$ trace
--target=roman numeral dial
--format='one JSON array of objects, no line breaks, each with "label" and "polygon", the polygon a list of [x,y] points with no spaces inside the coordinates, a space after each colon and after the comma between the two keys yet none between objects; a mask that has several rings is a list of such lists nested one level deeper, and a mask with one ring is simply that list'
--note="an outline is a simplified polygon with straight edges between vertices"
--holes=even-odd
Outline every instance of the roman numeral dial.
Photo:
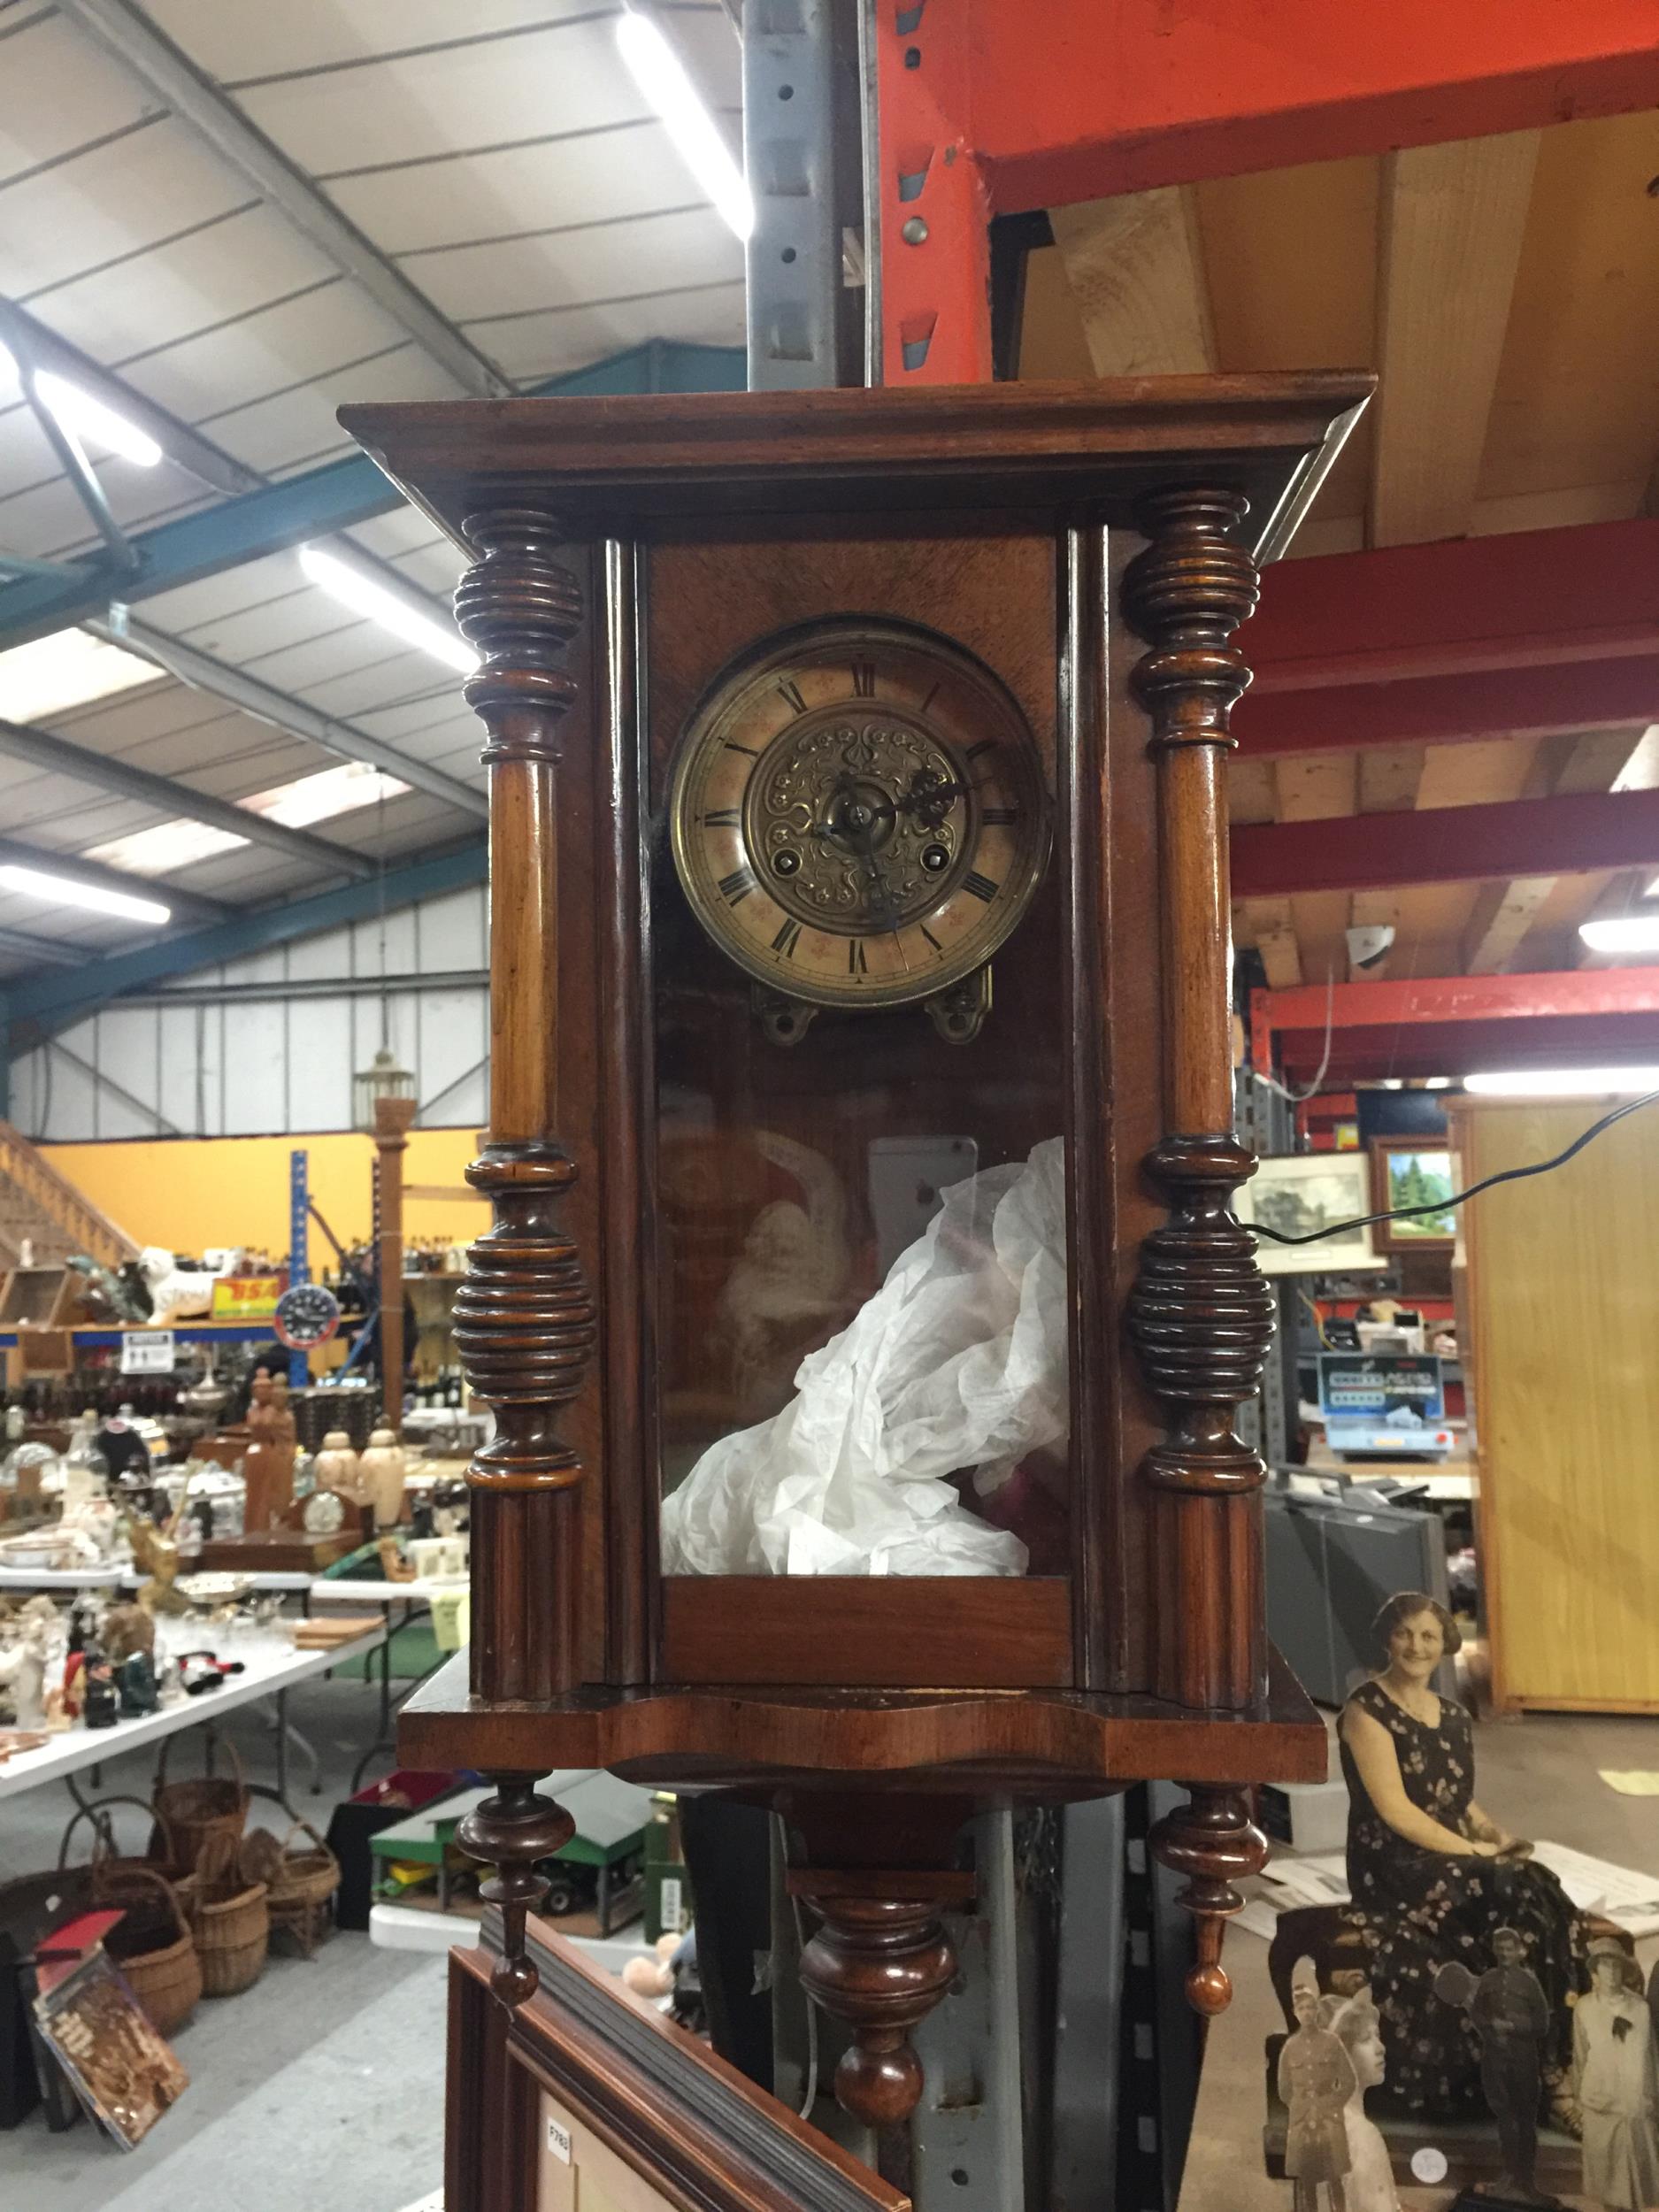
[{"label": "roman numeral dial", "polygon": [[894,1008],[930,997],[981,968],[1018,925],[1041,882],[1049,844],[1049,799],[1039,749],[1019,706],[995,675],[967,652],[932,634],[875,621],[829,621],[757,647],[713,681],[677,748],[668,801],[674,864],[691,911],[718,950],[749,975],[794,998],[828,1008]]}]

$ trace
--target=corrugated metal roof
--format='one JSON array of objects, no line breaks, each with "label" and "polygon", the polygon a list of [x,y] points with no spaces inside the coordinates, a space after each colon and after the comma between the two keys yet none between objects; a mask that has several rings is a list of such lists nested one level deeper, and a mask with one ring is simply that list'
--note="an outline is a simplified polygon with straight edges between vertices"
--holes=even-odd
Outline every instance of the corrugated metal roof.
[{"label": "corrugated metal roof", "polygon": [[[569,0],[285,0],[279,8],[225,7],[220,0],[154,0],[143,12],[507,379],[537,382],[656,337],[733,344],[742,340],[742,250],[698,191],[615,52],[614,9]],[[94,42],[67,10],[0,6],[0,293],[252,472],[278,480],[350,450],[334,411],[351,399],[452,396],[453,375],[137,76]],[[477,734],[451,672],[325,597],[284,553],[146,601],[145,624],[477,789]],[[42,724],[75,746],[232,802],[333,764],[332,753],[159,673],[155,682]],[[69,558],[97,546],[96,532],[16,386],[0,391],[0,550],[37,559]],[[7,756],[0,747],[0,814],[5,832],[49,853],[80,854],[167,818],[142,803]],[[317,826],[342,849],[396,857],[477,826],[456,807],[419,790]],[[215,503],[220,496],[171,459],[148,470],[94,454],[111,513],[130,529]],[[249,904],[318,883],[306,862],[256,844],[180,871],[160,882]],[[418,591],[445,599],[458,572],[454,549],[407,510],[362,524],[349,537]],[[723,7],[710,0],[666,11],[686,62],[735,133],[741,84],[738,46]],[[0,892],[0,925],[89,949],[134,941],[133,925]],[[0,954],[0,978],[27,964]]]}]

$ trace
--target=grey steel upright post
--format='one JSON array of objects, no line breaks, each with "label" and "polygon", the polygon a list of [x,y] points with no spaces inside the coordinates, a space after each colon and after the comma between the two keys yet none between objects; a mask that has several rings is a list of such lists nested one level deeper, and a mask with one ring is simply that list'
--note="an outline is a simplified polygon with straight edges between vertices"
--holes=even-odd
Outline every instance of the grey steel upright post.
[{"label": "grey steel upright post", "polygon": [[744,154],[757,221],[747,244],[747,335],[749,386],[757,390],[825,388],[837,384],[837,326],[842,256],[836,189],[832,0],[748,0],[743,19]]}]

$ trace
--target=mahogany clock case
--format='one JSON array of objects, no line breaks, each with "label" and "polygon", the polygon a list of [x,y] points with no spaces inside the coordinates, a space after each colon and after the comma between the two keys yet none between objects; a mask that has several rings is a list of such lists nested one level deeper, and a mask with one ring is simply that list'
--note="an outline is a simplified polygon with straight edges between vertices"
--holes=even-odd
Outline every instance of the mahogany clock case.
[{"label": "mahogany clock case", "polygon": [[[544,979],[557,1134],[578,1168],[563,1210],[600,1315],[598,1352],[560,1423],[583,1468],[575,1681],[617,1691],[708,1684],[1146,1694],[1156,1682],[1155,1648],[1182,1624],[1157,1619],[1149,1493],[1136,1471],[1169,1425],[1126,1351],[1125,1317],[1143,1241],[1169,1211],[1142,1164],[1167,1133],[1162,1047],[1182,980],[1164,972],[1160,907],[1182,889],[1161,878],[1157,775],[1131,672],[1148,650],[1119,611],[1119,579],[1144,542],[1133,518],[1146,492],[1197,480],[1243,493],[1258,559],[1286,541],[1370,389],[1367,377],[1333,375],[945,391],[347,408],[340,419],[412,498],[463,543],[468,518],[510,508],[552,514],[586,612],[563,664],[571,680],[544,865],[557,864],[557,977]],[[1071,1434],[1024,1577],[662,1576],[657,1564],[662,1475],[756,1414],[708,1366],[703,1340],[712,1284],[757,1187],[755,1138],[771,1130],[829,1162],[845,1192],[866,1189],[871,1143],[949,1132],[981,1167],[1021,1160],[1041,1138],[1066,1137]],[[697,922],[675,870],[668,823],[676,762],[701,703],[766,642],[816,624],[899,626],[971,653],[1012,699],[1034,745],[1053,845],[1028,908],[994,956],[990,1014],[971,1041],[951,1041],[915,1007],[820,1012],[796,1042],[779,1044],[757,1019],[753,982]],[[866,1218],[840,1298],[849,1312],[879,1284],[881,1256]]]}]

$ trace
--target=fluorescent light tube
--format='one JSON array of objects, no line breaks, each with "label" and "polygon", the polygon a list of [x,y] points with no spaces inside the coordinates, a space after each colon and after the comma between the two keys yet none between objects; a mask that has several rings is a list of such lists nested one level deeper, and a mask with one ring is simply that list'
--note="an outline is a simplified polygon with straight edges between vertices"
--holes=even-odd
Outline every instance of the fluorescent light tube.
[{"label": "fluorescent light tube", "polygon": [[1630,916],[1586,921],[1579,926],[1578,935],[1590,949],[1604,953],[1636,953],[1659,950],[1659,916]]},{"label": "fluorescent light tube", "polygon": [[1633,1094],[1659,1089],[1659,1066],[1542,1070],[1515,1070],[1471,1074],[1464,1078],[1464,1090],[1476,1094],[1558,1096],[1591,1095],[1628,1092]]},{"label": "fluorescent light tube", "polygon": [[135,425],[72,382],[49,372],[40,372],[32,379],[40,398],[66,429],[140,467],[153,467],[164,457],[162,447]]},{"label": "fluorescent light tube", "polygon": [[478,657],[453,628],[425,614],[346,562],[315,546],[300,548],[300,563],[309,580],[348,608],[449,666],[467,674],[480,665]]},{"label": "fluorescent light tube", "polygon": [[674,146],[698,184],[734,234],[746,242],[755,230],[755,209],[748,184],[721,131],[666,35],[651,16],[626,7],[616,26],[616,44],[641,93],[662,121]]},{"label": "fluorescent light tube", "polygon": [[167,905],[27,867],[0,865],[0,888],[54,903],[104,912],[131,920],[159,926],[171,920],[171,910]]}]

